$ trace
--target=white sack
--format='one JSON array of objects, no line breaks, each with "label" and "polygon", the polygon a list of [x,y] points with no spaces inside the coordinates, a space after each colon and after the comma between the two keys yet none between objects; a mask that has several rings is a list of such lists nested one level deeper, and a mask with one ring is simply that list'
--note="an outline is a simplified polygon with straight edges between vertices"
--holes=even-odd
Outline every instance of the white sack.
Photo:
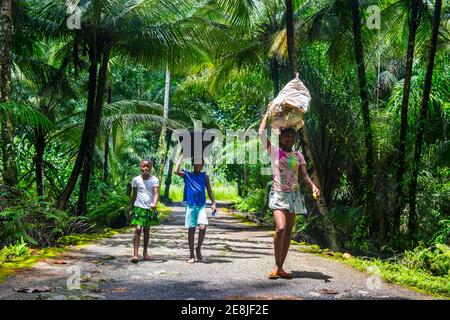
[{"label": "white sack", "polygon": [[301,80],[297,76],[295,79],[290,81],[280,92],[276,98],[269,104],[269,115],[271,116],[273,128],[282,128],[293,127],[297,129],[301,128],[304,125],[303,118],[304,113],[308,111],[311,99],[310,93]]}]

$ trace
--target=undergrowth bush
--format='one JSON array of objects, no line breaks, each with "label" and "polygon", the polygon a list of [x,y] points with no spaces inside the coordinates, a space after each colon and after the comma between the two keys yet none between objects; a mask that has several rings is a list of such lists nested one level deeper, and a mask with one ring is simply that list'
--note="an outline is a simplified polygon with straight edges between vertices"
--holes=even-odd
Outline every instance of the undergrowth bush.
[{"label": "undergrowth bush", "polygon": [[243,198],[238,198],[236,205],[236,209],[243,212],[261,212],[262,205],[267,199],[266,191],[261,189],[256,189],[249,193],[247,197]]},{"label": "undergrowth bush", "polygon": [[427,248],[420,246],[410,251],[405,251],[402,259],[401,260],[401,264],[409,268],[414,269],[420,269],[425,271],[435,276],[445,276],[450,275],[450,247],[444,244],[437,244],[431,247]]},{"label": "undergrowth bush", "polygon": [[22,239],[28,243],[33,247],[45,247],[55,245],[58,239],[62,236],[73,233],[92,232],[93,228],[86,217],[71,216],[67,212],[55,209],[42,202],[30,202],[22,205],[8,208],[0,212],[0,239],[2,247],[11,244],[15,244]]},{"label": "undergrowth bush", "polygon": [[15,258],[19,258],[26,257],[31,255],[31,251],[28,246],[28,244],[23,240],[25,239],[21,238],[20,242],[3,247],[4,248],[0,250],[0,264],[4,263],[3,262],[11,260]]},{"label": "undergrowth bush", "polygon": [[[117,224],[120,217],[124,218],[131,206],[131,201],[129,196],[125,195],[119,195],[112,193],[108,196],[107,201],[97,207],[89,212],[87,216],[90,222],[94,224],[97,227],[113,227]],[[121,223],[121,228],[127,223],[125,221]]]}]

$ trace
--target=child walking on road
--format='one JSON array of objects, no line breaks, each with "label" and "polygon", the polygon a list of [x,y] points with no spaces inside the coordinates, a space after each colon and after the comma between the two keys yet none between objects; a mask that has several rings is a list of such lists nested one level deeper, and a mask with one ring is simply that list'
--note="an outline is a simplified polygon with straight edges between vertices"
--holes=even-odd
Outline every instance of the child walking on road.
[{"label": "child walking on road", "polygon": [[159,179],[150,174],[152,167],[152,160],[143,160],[140,164],[141,175],[135,177],[132,181],[132,192],[131,196],[132,202],[132,210],[130,210],[130,215],[132,215],[131,225],[135,225],[134,248],[134,254],[130,261],[137,264],[138,260],[138,253],[139,245],[142,229],[144,230],[144,235],[143,260],[149,260],[150,258],[147,251],[148,247],[150,226],[158,223],[158,218],[156,208],[159,196]]},{"label": "child walking on road", "polygon": [[[205,172],[202,172],[203,166],[203,159],[200,161],[191,160],[195,171],[180,170],[181,161],[185,158],[181,156],[176,165],[175,169],[175,173],[179,176],[183,178],[185,183],[183,200],[186,204],[185,219],[185,226],[188,230],[188,239],[190,254],[190,258],[185,262],[189,263],[200,262],[204,261],[201,252],[201,247],[205,237],[208,221],[206,211],[206,202],[205,189],[207,190],[209,198],[212,202],[211,210],[216,211],[216,205],[209,178]],[[197,225],[199,229],[198,242],[194,255],[194,244],[195,232]]]},{"label": "child walking on road", "polygon": [[320,191],[314,184],[307,173],[305,159],[301,153],[292,149],[296,141],[296,131],[292,128],[285,128],[281,130],[279,142],[280,147],[275,146],[267,137],[266,132],[266,124],[268,116],[267,111],[259,127],[259,135],[272,160],[273,178],[272,190],[269,195],[269,206],[273,211],[276,228],[274,239],[275,265],[269,275],[270,280],[280,278],[291,279],[293,275],[283,270],[283,265],[290,246],[292,229],[294,225],[296,214],[306,214],[306,209],[302,195],[300,193],[299,184],[300,178],[312,190],[314,197],[320,196]]}]

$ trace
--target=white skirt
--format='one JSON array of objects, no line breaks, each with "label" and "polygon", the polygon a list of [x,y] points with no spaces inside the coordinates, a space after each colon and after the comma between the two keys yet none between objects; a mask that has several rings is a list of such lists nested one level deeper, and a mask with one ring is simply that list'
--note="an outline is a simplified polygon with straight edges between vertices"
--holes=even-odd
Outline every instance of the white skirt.
[{"label": "white skirt", "polygon": [[287,210],[298,215],[307,215],[307,211],[304,197],[300,191],[300,190],[296,191],[286,192],[281,191],[271,190],[269,194],[269,207],[273,210],[278,209],[282,210],[283,209]]}]

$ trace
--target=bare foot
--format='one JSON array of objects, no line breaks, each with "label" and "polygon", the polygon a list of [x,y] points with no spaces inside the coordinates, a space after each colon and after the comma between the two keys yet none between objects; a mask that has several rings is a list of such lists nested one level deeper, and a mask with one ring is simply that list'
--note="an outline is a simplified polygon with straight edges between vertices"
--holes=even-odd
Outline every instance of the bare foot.
[{"label": "bare foot", "polygon": [[196,251],[197,261],[202,262],[203,260],[203,256],[202,256],[200,248],[196,248]]},{"label": "bare foot", "polygon": [[188,263],[191,264],[195,263],[195,258],[191,258],[185,261]]},{"label": "bare foot", "polygon": [[151,258],[146,252],[143,256],[143,260],[151,260]]},{"label": "bare foot", "polygon": [[134,256],[131,258],[131,262],[133,263],[137,263],[138,261],[138,256]]}]

